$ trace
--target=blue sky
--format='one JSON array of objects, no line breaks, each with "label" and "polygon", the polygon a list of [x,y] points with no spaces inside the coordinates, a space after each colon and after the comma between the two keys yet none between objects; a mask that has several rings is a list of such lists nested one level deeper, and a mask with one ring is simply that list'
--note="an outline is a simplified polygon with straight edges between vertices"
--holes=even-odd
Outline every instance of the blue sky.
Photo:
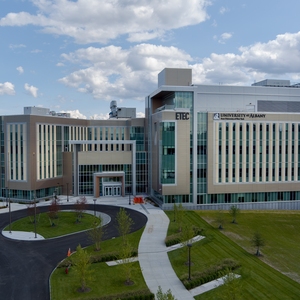
[{"label": "blue sky", "polygon": [[193,68],[193,84],[213,84],[246,85],[268,78],[279,78],[290,79],[292,84],[300,82],[300,25],[299,20],[300,0],[278,1],[206,0],[54,0],[0,0],[0,53],[1,57],[0,72],[0,115],[23,114],[23,106],[42,106],[58,112],[70,112],[73,118],[104,119],[108,117],[110,100],[116,100],[119,107],[136,107],[138,116],[142,117],[144,113],[144,98],[157,88],[157,74],[166,67],[176,67]]}]

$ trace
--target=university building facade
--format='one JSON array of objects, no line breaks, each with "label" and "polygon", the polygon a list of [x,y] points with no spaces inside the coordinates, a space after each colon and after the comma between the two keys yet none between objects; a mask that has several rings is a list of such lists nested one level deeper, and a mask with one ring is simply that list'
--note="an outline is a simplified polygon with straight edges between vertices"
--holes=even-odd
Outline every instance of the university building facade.
[{"label": "university building facade", "polygon": [[55,193],[62,194],[103,196],[148,195],[164,208],[173,207],[174,202],[197,208],[214,208],[217,204],[231,205],[235,203],[253,208],[293,208],[300,196],[299,188],[300,176],[300,90],[298,85],[292,85],[286,80],[267,80],[248,86],[196,85],[192,84],[192,71],[188,69],[164,69],[158,76],[158,88],[145,99],[145,118],[136,118],[134,109],[117,107],[114,100],[111,104],[110,120],[86,120],[72,119],[66,114],[57,114],[41,108],[24,108],[24,115],[1,116],[1,197],[25,201],[50,197]]}]

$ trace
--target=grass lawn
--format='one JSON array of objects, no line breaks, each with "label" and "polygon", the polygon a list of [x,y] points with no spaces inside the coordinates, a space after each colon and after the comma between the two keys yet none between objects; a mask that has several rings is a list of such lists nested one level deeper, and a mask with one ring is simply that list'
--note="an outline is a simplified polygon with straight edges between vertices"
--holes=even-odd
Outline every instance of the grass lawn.
[{"label": "grass lawn", "polygon": [[[300,223],[300,211],[252,211],[250,212],[242,212],[238,215],[237,220],[238,224],[232,224],[228,213],[224,212],[225,221],[223,233],[242,247],[251,253],[255,253],[255,249],[251,244],[250,240],[255,232],[259,232],[265,240],[265,246],[261,248],[262,255],[260,259],[279,270],[283,273],[300,283],[300,237],[299,233]],[[213,225],[215,224],[216,216],[216,212],[202,212],[200,215]]]},{"label": "grass lawn", "polygon": [[[99,218],[89,214],[84,213],[80,221],[81,222],[76,222],[77,218],[75,212],[58,212],[58,218],[53,219],[54,226],[52,226],[52,222],[49,218],[47,213],[42,213],[37,215],[37,233],[41,235],[45,238],[51,238],[85,230],[90,229],[94,222],[99,222]],[[23,218],[16,221],[11,224],[11,231],[18,231],[33,232],[35,231],[34,222],[34,216],[28,217]],[[9,226],[8,226],[3,230],[9,230]]]},{"label": "grass lawn", "polygon": [[[298,272],[298,266],[292,266],[299,264],[299,238],[295,231],[291,233],[292,227],[299,228],[299,214],[294,214],[290,212],[284,213],[281,219],[281,213],[263,212],[262,213],[244,212],[237,216],[237,220],[238,224],[230,224],[231,219],[228,211],[224,215],[225,219],[224,230],[220,231],[214,221],[216,220],[217,212],[204,211],[188,211],[185,218],[186,222],[204,229],[206,238],[197,243],[193,244],[191,251],[192,263],[192,276],[194,271],[202,271],[222,260],[226,258],[232,258],[240,262],[242,266],[238,271],[243,277],[239,279],[238,291],[239,299],[300,299],[300,284],[267,265],[261,260],[266,260],[280,269],[280,257],[284,257],[282,264],[285,268],[284,272],[288,271],[294,273]],[[168,253],[169,257],[175,271],[179,277],[188,273],[187,260],[187,249],[183,248]],[[262,229],[261,234],[265,236],[266,243],[266,247],[262,248],[263,257],[259,258],[254,255],[255,249],[250,246],[250,239],[253,233],[256,229]],[[224,299],[226,287],[221,287],[196,297],[196,299]],[[168,235],[176,233],[178,229],[178,223],[170,221]],[[167,212],[171,220],[173,220],[173,211]],[[213,226],[205,221],[209,221]],[[281,236],[279,243],[279,236]],[[230,238],[225,235],[226,233]]]},{"label": "grass lawn", "polygon": [[[53,273],[50,280],[51,284],[51,300],[90,299],[95,299],[99,297],[118,294],[126,292],[130,292],[142,290],[148,290],[141,272],[138,262],[134,262],[133,265],[132,279],[134,283],[133,285],[125,285],[126,276],[124,275],[122,265],[110,267],[105,263],[95,263],[90,266],[93,272],[92,279],[87,285],[91,290],[86,293],[80,293],[77,291],[80,286],[77,276],[71,266],[68,274],[65,274],[65,268],[57,268]],[[101,250],[98,252],[94,251],[94,247],[92,246],[85,249],[93,256],[118,251],[121,245],[121,237],[101,242]],[[129,235],[130,242],[133,248],[137,249],[140,238],[144,229],[144,227],[138,231]]]}]

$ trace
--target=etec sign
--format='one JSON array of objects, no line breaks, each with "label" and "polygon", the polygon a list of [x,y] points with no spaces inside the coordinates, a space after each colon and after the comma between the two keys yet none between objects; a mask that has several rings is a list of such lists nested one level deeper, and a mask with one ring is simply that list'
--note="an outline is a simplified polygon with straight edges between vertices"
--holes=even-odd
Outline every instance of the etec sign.
[{"label": "etec sign", "polygon": [[175,116],[176,120],[189,120],[189,113],[183,112],[178,112],[174,114],[176,115]]}]

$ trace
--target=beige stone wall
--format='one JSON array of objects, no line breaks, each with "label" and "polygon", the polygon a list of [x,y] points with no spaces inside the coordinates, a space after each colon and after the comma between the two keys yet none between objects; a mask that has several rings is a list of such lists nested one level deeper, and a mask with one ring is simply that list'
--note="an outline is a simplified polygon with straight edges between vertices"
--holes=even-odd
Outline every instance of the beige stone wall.
[{"label": "beige stone wall", "polygon": [[[207,155],[208,159],[207,166],[207,191],[209,194],[228,193],[248,193],[265,192],[288,191],[294,191],[299,190],[299,182],[287,181],[261,182],[240,182],[216,183],[215,179],[218,171],[218,167],[216,164],[218,149],[218,145],[214,144],[217,139],[215,137],[219,132],[215,123],[219,123],[219,121],[214,120],[214,113],[208,113],[208,137],[207,139],[208,143],[207,148],[208,150]],[[300,122],[300,114],[283,114],[255,112],[257,113],[238,112],[228,113],[225,114],[238,114],[237,118],[243,118],[243,114],[249,115],[244,117],[244,120],[235,120],[234,116],[229,120],[219,120],[222,122],[235,122],[241,124],[245,123],[267,124],[290,123],[292,122],[296,124]],[[238,159],[239,151],[236,147],[236,160]],[[265,151],[264,142],[263,143],[263,152]],[[278,164],[275,160],[273,163]],[[262,178],[266,175],[263,173]],[[219,117],[223,117],[221,113]],[[264,124],[262,128],[266,128]],[[264,134],[262,138],[266,138]],[[260,116],[255,117],[255,114]],[[250,146],[248,151],[251,151]],[[249,116],[253,113],[252,117]],[[251,145],[250,141],[249,145]]]},{"label": "beige stone wall", "polygon": [[80,165],[89,165],[93,164],[95,165],[102,164],[100,165],[119,164],[131,164],[132,162],[132,155],[131,151],[107,151],[109,152],[101,151],[97,151],[93,152],[79,152],[78,155],[78,160]]}]

